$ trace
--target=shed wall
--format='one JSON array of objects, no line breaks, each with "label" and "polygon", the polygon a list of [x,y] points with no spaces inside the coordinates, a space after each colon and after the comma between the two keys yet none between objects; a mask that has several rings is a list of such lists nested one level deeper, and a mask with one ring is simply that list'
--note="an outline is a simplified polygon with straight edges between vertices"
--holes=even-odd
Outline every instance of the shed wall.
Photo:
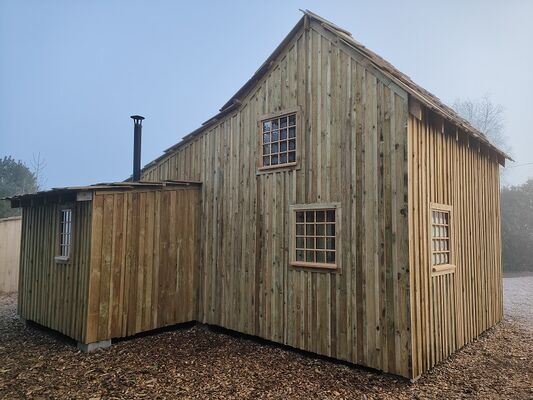
[{"label": "shed wall", "polygon": [[91,223],[91,202],[74,202],[74,213],[72,255],[68,263],[60,264],[55,261],[57,233],[59,222],[58,216],[60,204],[55,203],[37,205],[23,208],[23,216],[18,302],[18,311],[21,317],[38,323],[60,332],[80,341],[85,338],[87,305],[86,300],[88,287]]},{"label": "shed wall", "polygon": [[[409,214],[413,351],[413,375],[418,376],[501,320],[502,316],[502,279],[500,223],[499,166],[495,156],[460,132],[453,129],[446,129],[444,134],[442,122],[432,123],[426,109],[421,120],[409,115]],[[442,274],[431,273],[429,230],[430,229],[430,203],[440,203],[452,206],[452,248],[456,271]]]},{"label": "shed wall", "polygon": [[157,190],[143,190],[112,192],[95,192],[93,199],[91,269],[88,296],[88,321],[86,343],[127,336],[157,328],[197,319],[197,295],[199,263],[199,227],[200,193],[198,187]]},{"label": "shed wall", "polygon": [[22,225],[22,220],[20,216],[15,217],[0,219],[0,293],[11,293],[18,291],[18,283],[20,256],[21,233]]},{"label": "shed wall", "polygon": [[[368,62],[326,31],[318,24],[312,23],[310,29],[299,31],[272,67],[270,72],[243,101],[238,110],[181,147],[144,172],[143,180],[185,179],[203,181],[201,237],[202,251],[201,289],[199,317],[202,321],[318,353],[410,377],[410,360],[407,194],[407,96],[379,74]],[[335,273],[293,268],[288,265],[289,227],[289,205],[340,202],[342,219],[340,272]],[[301,157],[299,169],[257,174],[259,122],[260,116],[298,107],[302,111]]]}]

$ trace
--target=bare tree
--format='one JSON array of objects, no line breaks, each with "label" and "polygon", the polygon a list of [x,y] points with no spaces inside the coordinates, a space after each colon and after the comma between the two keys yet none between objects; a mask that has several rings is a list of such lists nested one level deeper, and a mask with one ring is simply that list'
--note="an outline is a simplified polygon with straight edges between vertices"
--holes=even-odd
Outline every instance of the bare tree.
[{"label": "bare tree", "polygon": [[32,172],[35,178],[37,185],[37,190],[42,190],[46,184],[46,180],[43,175],[43,172],[46,167],[46,163],[44,159],[40,153],[34,154],[33,152],[32,156],[32,160],[30,163],[32,168]]},{"label": "bare tree", "polygon": [[[468,121],[478,130],[487,136],[490,141],[496,146],[508,154],[511,154],[511,147],[507,144],[507,139],[504,133],[504,109],[502,105],[493,103],[487,94],[479,99],[456,99],[452,106],[459,115]],[[501,168],[501,186],[508,186],[506,168]]]},{"label": "bare tree", "polygon": [[459,115],[471,123],[474,127],[487,136],[492,143],[507,153],[511,150],[504,133],[504,109],[502,105],[493,103],[487,94],[479,99],[456,99],[452,106]]}]

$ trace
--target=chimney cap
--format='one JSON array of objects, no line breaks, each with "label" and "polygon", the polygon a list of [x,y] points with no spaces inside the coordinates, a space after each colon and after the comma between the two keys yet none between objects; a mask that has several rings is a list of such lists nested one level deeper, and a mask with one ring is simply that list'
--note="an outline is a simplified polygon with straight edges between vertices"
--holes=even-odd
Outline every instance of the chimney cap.
[{"label": "chimney cap", "polygon": [[133,115],[129,117],[135,120],[141,120],[141,121],[145,119],[143,116],[137,115]]}]

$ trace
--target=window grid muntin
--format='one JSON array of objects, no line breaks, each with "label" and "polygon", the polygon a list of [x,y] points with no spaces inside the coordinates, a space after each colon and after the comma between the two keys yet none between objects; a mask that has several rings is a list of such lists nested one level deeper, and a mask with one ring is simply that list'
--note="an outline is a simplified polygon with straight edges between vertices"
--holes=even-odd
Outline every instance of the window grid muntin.
[{"label": "window grid muntin", "polygon": [[295,211],[296,216],[294,257],[295,263],[325,264],[335,266],[337,257],[336,250],[336,210],[333,208],[323,208],[325,209],[299,210]]},{"label": "window grid muntin", "polygon": [[67,258],[70,256],[71,247],[72,243],[72,209],[61,209],[60,212],[59,242],[59,256]]},{"label": "window grid muntin", "polygon": [[450,218],[450,211],[440,210],[431,210],[432,222],[431,226],[432,244],[432,265],[434,266],[451,264],[451,254]]},{"label": "window grid muntin", "polygon": [[297,138],[297,114],[295,113],[286,114],[282,116],[263,120],[261,126],[261,166],[265,168],[272,168],[280,166],[296,164]]}]

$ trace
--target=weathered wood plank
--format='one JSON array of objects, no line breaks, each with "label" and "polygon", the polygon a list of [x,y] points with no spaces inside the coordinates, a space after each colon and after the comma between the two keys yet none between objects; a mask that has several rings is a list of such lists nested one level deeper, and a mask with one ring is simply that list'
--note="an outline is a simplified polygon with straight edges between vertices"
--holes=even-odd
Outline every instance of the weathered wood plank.
[{"label": "weathered wood plank", "polygon": [[[409,158],[410,168],[413,172],[409,181],[409,193],[420,193],[410,204],[409,225],[410,229],[411,273],[410,284],[415,293],[420,291],[422,296],[411,296],[411,302],[416,321],[412,332],[413,358],[417,359],[413,373],[414,377],[426,371],[501,319],[501,314],[494,315],[496,304],[501,304],[501,272],[499,228],[499,165],[460,131],[442,130],[440,125],[433,122],[429,111],[425,108],[421,119],[410,114],[409,121],[409,141],[414,145]],[[452,259],[456,268],[449,273],[431,273],[431,249],[429,225],[431,221],[430,206],[433,202],[452,206]]]},{"label": "weathered wood plank", "polygon": [[[361,56],[353,54],[326,35],[320,26],[311,24],[296,35],[255,88],[242,98],[240,106],[192,140],[166,157],[175,168],[166,169],[165,162],[153,165],[144,175],[144,179],[180,179],[193,178],[202,181],[202,259],[200,275],[200,320],[323,354],[408,376],[410,359],[408,255],[407,204],[407,95],[374,74],[374,69],[361,62]],[[336,274],[289,267],[290,205],[318,203],[342,202],[340,271]],[[296,106],[301,110],[299,134],[299,164],[294,170],[257,172],[260,137],[257,137],[260,117]]]}]

